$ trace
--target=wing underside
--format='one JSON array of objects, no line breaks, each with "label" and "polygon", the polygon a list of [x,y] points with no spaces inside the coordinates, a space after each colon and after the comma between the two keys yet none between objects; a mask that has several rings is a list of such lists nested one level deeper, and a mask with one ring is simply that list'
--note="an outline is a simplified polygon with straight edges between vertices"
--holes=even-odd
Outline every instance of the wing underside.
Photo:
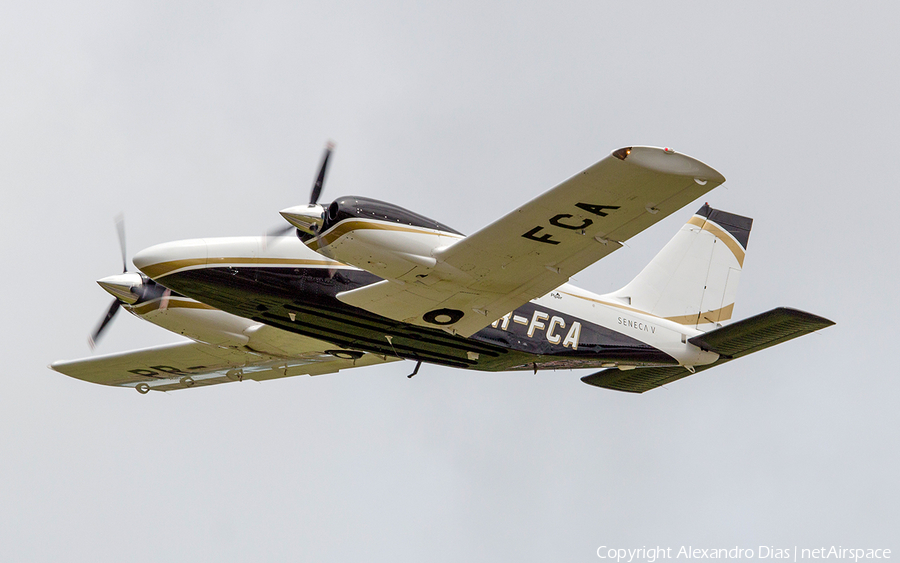
[{"label": "wing underside", "polygon": [[94,383],[123,387],[136,387],[140,390],[166,391],[249,379],[260,381],[302,375],[317,375],[336,372],[340,370],[398,360],[398,358],[364,354],[334,351],[339,354],[348,354],[343,358],[325,351],[309,352],[297,357],[281,358],[239,349],[218,347],[198,342],[185,342],[107,355],[52,363],[49,368],[72,377]]}]

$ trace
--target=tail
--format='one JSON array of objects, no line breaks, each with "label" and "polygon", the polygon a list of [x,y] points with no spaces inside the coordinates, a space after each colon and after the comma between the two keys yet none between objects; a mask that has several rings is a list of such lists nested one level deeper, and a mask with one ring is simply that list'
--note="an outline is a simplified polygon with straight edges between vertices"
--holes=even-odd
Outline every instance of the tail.
[{"label": "tail", "polygon": [[705,204],[641,272],[638,276],[623,288],[606,296],[636,309],[705,331],[715,329],[731,319],[739,279],[743,264],[753,219],[714,209]]},{"label": "tail", "polygon": [[640,367],[630,370],[608,369],[580,378],[586,384],[615,390],[636,393],[644,392],[743,356],[836,324],[822,317],[794,309],[781,307],[688,339],[690,343],[702,349],[720,354],[718,360],[710,364],[698,366],[691,370],[681,366]]}]

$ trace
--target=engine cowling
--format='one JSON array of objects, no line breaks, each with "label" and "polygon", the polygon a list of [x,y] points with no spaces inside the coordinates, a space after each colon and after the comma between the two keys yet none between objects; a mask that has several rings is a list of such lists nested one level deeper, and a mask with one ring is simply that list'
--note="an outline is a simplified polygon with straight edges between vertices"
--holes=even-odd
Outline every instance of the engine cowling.
[{"label": "engine cowling", "polygon": [[309,247],[325,256],[366,270],[388,279],[397,278],[418,266],[433,267],[436,263],[434,255],[437,249],[448,246],[465,237],[461,233],[439,222],[391,203],[357,196],[346,196],[334,200],[325,211],[319,205],[299,206],[285,210],[281,213],[290,223],[299,229],[299,234]]}]

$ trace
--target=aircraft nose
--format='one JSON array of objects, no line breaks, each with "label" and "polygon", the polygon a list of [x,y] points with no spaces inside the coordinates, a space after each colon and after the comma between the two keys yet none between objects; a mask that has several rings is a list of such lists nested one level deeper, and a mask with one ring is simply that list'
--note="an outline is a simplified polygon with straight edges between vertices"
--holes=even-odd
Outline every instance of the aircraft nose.
[{"label": "aircraft nose", "polygon": [[105,290],[118,299],[126,303],[131,304],[135,303],[140,298],[143,281],[140,274],[129,272],[126,273],[113,275],[97,280],[97,283]]},{"label": "aircraft nose", "polygon": [[208,252],[206,239],[193,239],[166,243],[153,246],[139,252],[133,257],[133,262],[136,267],[150,278],[157,279],[173,273],[194,267],[201,267],[207,265]]}]

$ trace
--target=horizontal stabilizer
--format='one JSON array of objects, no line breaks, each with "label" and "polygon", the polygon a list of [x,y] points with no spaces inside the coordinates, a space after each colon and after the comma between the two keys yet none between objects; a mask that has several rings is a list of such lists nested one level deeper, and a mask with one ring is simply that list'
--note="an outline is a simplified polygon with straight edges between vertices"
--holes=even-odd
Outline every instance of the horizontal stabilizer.
[{"label": "horizontal stabilizer", "polygon": [[[655,367],[637,368],[629,370],[622,370],[615,368],[607,369],[581,378],[582,381],[590,385],[620,391],[635,393],[642,393],[693,374],[688,369],[682,366],[665,366],[663,367]],[[729,360],[718,360],[717,362],[704,366],[696,366],[695,372],[701,371]]]},{"label": "horizontal stabilizer", "polygon": [[836,323],[822,317],[794,309],[781,307],[774,309],[690,339],[688,341],[704,350],[711,351],[729,359],[743,356],[827,327]]},{"label": "horizontal stabilizer", "polygon": [[[737,358],[830,326],[836,323],[822,317],[791,308],[778,308],[692,338],[688,341],[704,350],[718,353],[720,357],[715,363],[694,367],[694,372],[700,372]],[[641,393],[677,380],[692,374],[685,366],[666,366],[662,367],[636,368],[631,370],[608,369],[580,378],[584,382],[594,386],[626,392]]]}]

